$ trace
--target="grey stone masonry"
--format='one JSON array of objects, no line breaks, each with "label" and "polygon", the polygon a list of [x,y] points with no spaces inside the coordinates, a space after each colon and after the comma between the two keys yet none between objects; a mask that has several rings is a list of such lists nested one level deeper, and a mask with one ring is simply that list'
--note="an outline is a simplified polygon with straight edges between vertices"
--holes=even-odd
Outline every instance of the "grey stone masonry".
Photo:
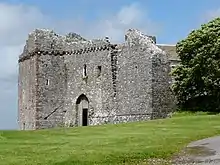
[{"label": "grey stone masonry", "polygon": [[58,35],[51,30],[37,29],[30,33],[22,54],[19,57],[19,80],[18,84],[19,98],[18,103],[19,119],[19,128],[24,130],[31,129],[39,129],[63,126],[70,127],[77,126],[96,125],[108,123],[115,123],[141,121],[167,117],[168,114],[173,111],[174,106],[172,100],[172,96],[170,88],[170,79],[169,75],[170,69],[170,61],[168,55],[155,44],[157,38],[145,35],[137,29],[129,29],[125,35],[125,43],[121,44],[111,44],[108,39],[92,40],[86,40],[79,35],[74,33],[70,33],[65,36]]}]

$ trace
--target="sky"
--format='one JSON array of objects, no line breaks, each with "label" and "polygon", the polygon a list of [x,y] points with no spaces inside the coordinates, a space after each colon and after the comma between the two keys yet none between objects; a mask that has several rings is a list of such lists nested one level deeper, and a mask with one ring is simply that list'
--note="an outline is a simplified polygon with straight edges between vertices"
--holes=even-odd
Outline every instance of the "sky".
[{"label": "sky", "polygon": [[61,34],[65,34],[69,32],[74,32],[79,34],[88,39],[95,38],[103,38],[107,35],[112,42],[123,42],[125,32],[130,28],[136,28],[149,35],[156,35],[158,44],[175,44],[180,40],[185,38],[192,30],[200,27],[200,25],[220,16],[220,0],[130,0],[0,0],[0,61],[0,129],[17,129],[18,101],[17,93],[18,63],[18,57],[21,53],[28,35],[32,31],[37,28],[42,28],[51,29]]}]

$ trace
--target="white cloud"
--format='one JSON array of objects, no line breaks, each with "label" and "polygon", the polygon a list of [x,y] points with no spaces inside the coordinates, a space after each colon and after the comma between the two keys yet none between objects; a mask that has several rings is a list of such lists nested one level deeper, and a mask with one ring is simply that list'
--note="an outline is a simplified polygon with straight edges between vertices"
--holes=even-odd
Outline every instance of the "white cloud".
[{"label": "white cloud", "polygon": [[[111,15],[105,16],[101,19],[93,21],[89,23],[85,22],[84,19],[73,18],[70,20],[58,20],[55,18],[44,15],[38,8],[32,6],[22,5],[13,5],[5,3],[0,3],[0,58],[1,56],[0,65],[0,129],[17,128],[17,75],[18,65],[17,63],[18,57],[22,50],[26,39],[27,39],[28,33],[37,28],[50,28],[61,33],[74,32],[79,33],[83,36],[90,38],[97,38],[108,36],[114,42],[120,42],[124,40],[124,33],[129,28],[137,28],[148,33],[155,33],[155,31],[150,31],[157,28],[156,27],[142,10],[140,4],[132,4],[121,8],[118,12]],[[88,26],[91,29],[88,31]]]},{"label": "white cloud", "polygon": [[148,34],[155,34],[159,30],[157,25],[152,22],[151,21],[148,16],[146,12],[141,8],[140,4],[136,3],[132,3],[134,4],[124,6],[116,13],[109,16],[103,16],[106,17],[102,19],[97,21],[96,23],[94,22],[92,26],[90,25],[91,29],[89,33],[84,34],[92,38],[99,37],[109,36],[112,42],[120,42],[124,41],[124,37],[125,31],[129,29],[130,28],[137,28],[142,31]]},{"label": "white cloud", "polygon": [[27,35],[27,32],[38,26],[38,25],[43,23],[44,16],[43,15],[39,10],[33,7],[22,5],[15,6],[13,5],[9,5],[4,3],[0,3],[0,19],[1,23],[0,28],[0,35],[1,37],[0,41],[0,45],[3,46],[7,45],[8,46],[21,44],[24,40]]}]

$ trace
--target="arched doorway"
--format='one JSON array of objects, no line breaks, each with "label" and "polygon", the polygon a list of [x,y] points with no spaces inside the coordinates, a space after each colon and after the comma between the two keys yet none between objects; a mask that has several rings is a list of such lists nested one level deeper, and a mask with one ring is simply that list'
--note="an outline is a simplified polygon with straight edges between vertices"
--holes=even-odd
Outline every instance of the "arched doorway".
[{"label": "arched doorway", "polygon": [[76,101],[76,105],[77,121],[77,125],[80,126],[85,126],[89,125],[88,116],[89,102],[87,97],[83,94],[81,95],[80,95]]}]

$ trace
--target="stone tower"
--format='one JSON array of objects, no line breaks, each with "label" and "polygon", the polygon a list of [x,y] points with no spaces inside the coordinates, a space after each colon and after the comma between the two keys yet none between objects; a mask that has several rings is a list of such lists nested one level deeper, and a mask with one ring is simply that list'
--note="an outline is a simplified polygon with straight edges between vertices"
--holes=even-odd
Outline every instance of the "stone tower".
[{"label": "stone tower", "polygon": [[166,117],[168,113],[172,111],[173,106],[171,92],[169,86],[170,79],[169,74],[170,70],[169,61],[167,54],[155,45],[155,38],[148,37],[139,31],[134,29],[129,29],[125,35],[125,43],[121,44],[112,44],[107,40],[93,40],[89,41],[74,33],[71,33],[66,36],[57,35],[52,31],[38,29],[30,33],[22,54],[19,58],[19,82],[18,86],[19,96],[19,125],[20,129],[36,129],[49,128],[59,126],[79,126],[94,125],[108,123],[115,123],[147,120]]}]

